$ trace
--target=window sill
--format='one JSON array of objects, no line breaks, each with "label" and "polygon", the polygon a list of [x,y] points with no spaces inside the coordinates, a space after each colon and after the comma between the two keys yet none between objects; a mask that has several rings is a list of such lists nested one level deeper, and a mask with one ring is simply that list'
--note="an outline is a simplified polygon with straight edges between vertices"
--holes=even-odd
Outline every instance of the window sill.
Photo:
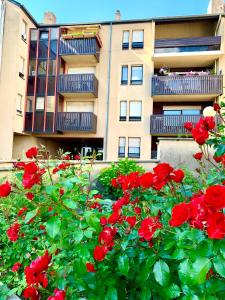
[{"label": "window sill", "polygon": [[121,158],[125,158],[125,154],[118,154],[118,157]]},{"label": "window sill", "polygon": [[143,81],[138,81],[134,82],[136,81],[132,81],[131,80],[130,85],[143,85]]},{"label": "window sill", "polygon": [[17,116],[23,117],[22,111],[17,110],[16,113]]}]

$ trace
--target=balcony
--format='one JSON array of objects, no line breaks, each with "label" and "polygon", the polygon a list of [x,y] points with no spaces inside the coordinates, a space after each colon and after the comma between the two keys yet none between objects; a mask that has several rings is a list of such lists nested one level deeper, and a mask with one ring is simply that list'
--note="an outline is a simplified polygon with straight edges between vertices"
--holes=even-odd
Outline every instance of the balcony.
[{"label": "balcony", "polygon": [[[36,111],[34,115],[34,126],[32,126],[33,122],[33,113],[31,112],[26,112],[25,117],[25,126],[24,131],[30,133],[53,133],[53,127],[54,117],[54,113],[50,112],[43,113],[45,112],[41,111]],[[44,129],[44,125],[45,123],[45,127]]]},{"label": "balcony", "polygon": [[98,96],[98,81],[95,76],[94,74],[70,74],[66,75],[59,75],[58,82],[58,92],[64,96],[67,97],[80,97],[97,98]]},{"label": "balcony", "polygon": [[80,63],[85,62],[92,63],[99,62],[100,50],[101,45],[98,38],[97,37],[93,37],[87,38],[88,37],[78,38],[72,38],[69,37],[65,38],[61,38],[60,41],[59,55],[67,62],[76,62],[76,61]]},{"label": "balcony", "polygon": [[182,95],[182,100],[190,100],[194,97],[195,100],[210,100],[222,94],[223,92],[223,75],[191,75],[181,76],[157,76],[152,78],[152,95],[155,101],[174,100],[181,99],[180,95]]},{"label": "balcony", "polygon": [[153,135],[171,135],[188,134],[188,132],[184,127],[184,123],[189,122],[193,122],[191,123],[196,124],[198,122],[201,117],[200,115],[152,115],[150,118],[150,134]]},{"label": "balcony", "polygon": [[171,67],[183,67],[185,64],[185,67],[206,67],[212,64],[218,58],[222,55],[220,50],[221,40],[221,36],[210,36],[208,37],[196,37],[188,38],[166,39],[159,39],[155,41],[155,52],[154,57],[155,67],[159,68],[163,65],[167,65]]},{"label": "balcony", "polygon": [[60,112],[57,114],[56,123],[56,130],[59,132],[85,132],[94,133],[96,132],[97,122],[97,116],[90,112]]}]

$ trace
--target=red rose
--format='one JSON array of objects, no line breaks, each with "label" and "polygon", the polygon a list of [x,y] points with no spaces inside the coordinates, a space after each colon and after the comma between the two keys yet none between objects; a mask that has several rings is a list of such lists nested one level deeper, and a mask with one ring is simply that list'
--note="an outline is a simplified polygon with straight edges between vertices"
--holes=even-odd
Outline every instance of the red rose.
[{"label": "red rose", "polygon": [[7,180],[6,182],[0,185],[0,197],[6,197],[10,194],[11,190],[11,186],[9,182]]},{"label": "red rose", "polygon": [[213,105],[214,111],[219,112],[220,112],[221,108],[219,104],[218,103],[214,103]]},{"label": "red rose", "polygon": [[96,272],[95,267],[94,269],[94,264],[88,262],[87,264],[86,262],[86,266],[87,272]]},{"label": "red rose", "polygon": [[27,209],[28,208],[24,207],[22,208],[21,208],[17,215],[20,216],[24,214],[25,211],[26,213]]},{"label": "red rose", "polygon": [[223,154],[222,156],[218,156],[214,155],[213,158],[215,161],[215,162],[220,163],[223,159]]},{"label": "red rose", "polygon": [[100,234],[99,233],[99,237],[98,240],[100,244],[109,247],[107,248],[112,248],[114,244],[114,242],[113,240],[117,232],[117,229],[112,227],[104,227]]},{"label": "red rose", "polygon": [[156,230],[162,228],[162,224],[159,222],[158,217],[148,217],[142,221],[141,226],[138,231],[138,233],[140,237],[145,239],[146,241],[150,241],[153,237]]},{"label": "red rose", "polygon": [[131,229],[135,226],[136,222],[136,216],[127,216],[125,219],[126,222],[130,225],[130,229]]},{"label": "red rose", "polygon": [[37,290],[33,287],[30,286],[26,288],[23,292],[23,297],[26,299],[30,298],[30,300],[39,300],[39,294]]},{"label": "red rose", "polygon": [[18,223],[14,223],[7,231],[7,235],[10,241],[15,242],[17,241],[19,236],[18,236],[20,228],[20,225]]},{"label": "red rose", "polygon": [[189,219],[190,215],[190,205],[186,203],[183,202],[183,203],[178,204],[173,207],[172,212],[172,217],[170,221],[169,220],[169,225],[173,227],[176,227],[181,225],[187,221]]},{"label": "red rose", "polygon": [[37,157],[38,153],[38,148],[37,147],[34,147],[30,148],[28,151],[27,149],[26,156],[26,157],[30,159],[35,158]]},{"label": "red rose", "polygon": [[203,119],[203,124],[205,128],[205,129],[209,131],[214,129],[215,127],[215,121],[214,117],[210,116],[208,118],[208,116]]},{"label": "red rose", "polygon": [[65,192],[63,188],[62,188],[58,190],[60,191],[59,192],[60,196],[63,196]]},{"label": "red rose", "polygon": [[207,223],[207,233],[209,237],[209,238],[216,239],[223,239],[225,236],[225,216],[223,213],[219,212],[218,212],[208,216]]},{"label": "red rose", "polygon": [[194,154],[193,157],[197,160],[201,160],[203,156],[203,153],[202,152],[198,152]]},{"label": "red rose", "polygon": [[140,186],[144,188],[148,188],[152,186],[153,182],[153,174],[151,172],[147,172],[149,173],[146,173],[140,176],[139,181],[140,179]]},{"label": "red rose", "polygon": [[12,272],[17,272],[20,268],[22,265],[20,262],[17,262],[17,264],[16,262],[12,268]]},{"label": "red rose", "polygon": [[183,181],[185,175],[183,171],[179,169],[174,171],[172,171],[174,172],[170,175],[172,180],[177,183],[179,183]]},{"label": "red rose", "polygon": [[29,200],[33,200],[34,196],[34,194],[30,192],[26,193],[26,198]]},{"label": "red rose", "polygon": [[119,212],[118,211],[114,211],[116,212],[113,212],[111,216],[109,216],[108,221],[109,224],[114,224],[118,222],[120,220],[121,216]]},{"label": "red rose", "polygon": [[95,199],[102,199],[104,197],[100,194],[97,194],[92,197]]},{"label": "red rose", "polygon": [[161,163],[159,164],[155,167],[153,169],[155,174],[159,175],[163,175],[167,176],[174,170],[172,166],[171,166],[167,163]]},{"label": "red rose", "polygon": [[75,155],[74,158],[74,160],[80,160],[81,159],[80,155]]},{"label": "red rose", "polygon": [[107,225],[107,218],[105,217],[101,217],[100,220],[100,224],[103,226]]},{"label": "red rose", "polygon": [[55,289],[54,292],[54,296],[52,296],[48,297],[48,299],[46,300],[64,300],[66,296],[66,294],[64,290]]},{"label": "red rose", "polygon": [[184,123],[184,128],[190,132],[192,131],[193,127],[193,126],[192,122],[188,122]]},{"label": "red rose", "polygon": [[134,211],[137,215],[140,215],[141,213],[142,212],[140,207],[136,207],[135,206]]},{"label": "red rose", "polygon": [[108,249],[106,246],[99,246],[97,245],[94,250],[94,259],[98,261],[100,261],[104,260],[105,257],[109,250]]},{"label": "red rose", "polygon": [[220,185],[214,185],[216,186],[212,186],[208,188],[207,188],[205,196],[205,203],[211,207],[217,209],[221,209],[225,208],[225,187]]},{"label": "red rose", "polygon": [[200,145],[203,145],[208,138],[209,136],[209,134],[207,130],[203,128],[199,127],[195,127],[192,131],[193,138],[194,138],[196,142]]}]

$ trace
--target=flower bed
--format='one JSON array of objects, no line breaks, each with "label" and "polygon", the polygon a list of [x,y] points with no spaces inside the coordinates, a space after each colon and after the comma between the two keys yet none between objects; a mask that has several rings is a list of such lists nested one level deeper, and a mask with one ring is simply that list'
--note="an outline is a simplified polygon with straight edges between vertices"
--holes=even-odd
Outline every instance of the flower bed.
[{"label": "flower bed", "polygon": [[[183,170],[174,168],[167,163],[160,163],[150,172],[145,172],[134,164],[126,161],[122,172],[114,167],[101,174],[101,194],[90,178],[91,170],[81,158],[80,164],[71,165],[68,156],[61,160],[55,165],[49,161],[42,161],[37,158],[47,150],[34,148],[29,149],[26,154],[32,161],[24,163],[18,162],[10,177],[0,185],[0,235],[0,298],[5,300],[8,295],[16,294],[24,299],[36,300],[41,299],[55,300],[72,299],[105,300],[124,299],[183,299],[223,299],[225,291],[225,217],[224,213],[225,203],[225,146],[224,127],[223,122],[217,129],[213,117],[202,118],[194,127],[191,123],[184,124],[199,145],[200,151],[193,156],[199,163],[198,178],[187,178]],[[223,119],[220,107],[217,103],[214,107],[219,118]],[[208,151],[208,147],[215,147],[215,157],[211,158]],[[206,167],[206,162],[212,166],[209,171]]]}]

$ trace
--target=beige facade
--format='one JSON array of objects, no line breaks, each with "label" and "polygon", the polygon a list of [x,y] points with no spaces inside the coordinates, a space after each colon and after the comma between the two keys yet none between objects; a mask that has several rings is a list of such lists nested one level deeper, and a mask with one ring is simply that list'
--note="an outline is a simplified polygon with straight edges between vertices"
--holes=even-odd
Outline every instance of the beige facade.
[{"label": "beige facade", "polygon": [[[224,37],[225,28],[223,15],[211,15],[128,21],[117,20],[112,22],[103,22],[99,24],[73,25],[53,24],[54,20],[45,24],[37,24],[25,9],[13,1],[5,0],[0,81],[0,138],[2,142],[0,146],[0,160],[18,159],[24,157],[24,152],[29,146],[44,144],[55,158],[58,148],[71,149],[77,146],[80,152],[85,148],[103,151],[103,159],[107,161],[115,161],[122,157],[129,157],[139,160],[148,160],[156,156],[158,138],[184,136],[183,127],[184,121],[197,120],[205,107],[210,105],[222,95],[222,74],[225,70]],[[50,34],[54,28],[59,28],[60,34],[66,30],[67,34],[58,41],[58,45],[71,43],[67,50],[73,49],[73,53],[57,53],[56,63],[59,67],[59,76],[77,78],[81,75],[93,75],[97,80],[98,92],[94,93],[84,89],[88,82],[71,81],[66,85],[67,91],[57,91],[60,85],[56,84],[55,104],[51,111],[54,123],[60,114],[65,116],[63,122],[69,124],[70,129],[46,131],[46,127],[42,130],[35,131],[35,124],[37,109],[37,91],[34,92],[31,112],[25,104],[29,99],[27,92],[29,53],[29,28],[37,28],[39,36],[49,30]],[[98,52],[79,53],[73,42],[78,38],[86,41],[90,39],[90,32],[97,30],[101,43],[99,61],[97,57]],[[96,116],[96,128],[89,130],[73,129],[78,119],[89,114]],[[29,113],[32,119],[30,130],[26,129],[26,117]],[[44,124],[46,121],[46,103],[42,111]],[[167,74],[160,74],[162,67],[167,68]],[[191,144],[188,139],[183,145],[188,148]],[[26,28],[25,40],[21,35],[24,30],[24,23]],[[47,91],[42,97],[45,102],[48,97]],[[74,92],[74,85],[83,91]],[[83,37],[79,37],[80,32],[84,32]],[[37,81],[37,68],[34,74]],[[36,69],[38,64],[37,56]]]}]

